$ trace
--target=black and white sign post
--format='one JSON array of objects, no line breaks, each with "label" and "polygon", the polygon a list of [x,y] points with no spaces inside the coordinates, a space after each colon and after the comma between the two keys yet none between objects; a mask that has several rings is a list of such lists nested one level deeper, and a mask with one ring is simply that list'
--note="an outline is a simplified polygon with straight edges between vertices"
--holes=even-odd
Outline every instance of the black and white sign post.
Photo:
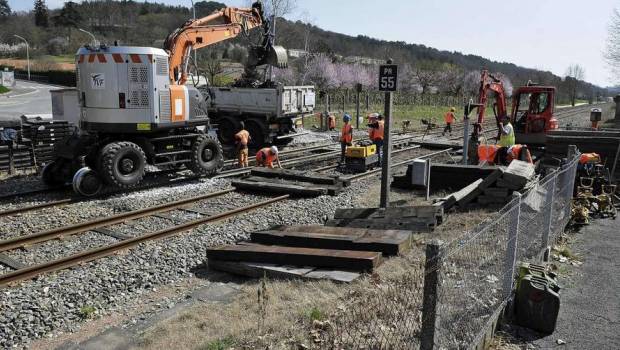
[{"label": "black and white sign post", "polygon": [[380,198],[380,207],[385,208],[389,207],[390,201],[389,197],[390,192],[391,164],[391,157],[392,143],[391,136],[392,116],[393,94],[397,89],[398,71],[398,66],[393,64],[392,60],[388,59],[387,65],[381,65],[379,75],[379,90],[385,92],[384,129],[384,139],[382,159],[381,193]]}]

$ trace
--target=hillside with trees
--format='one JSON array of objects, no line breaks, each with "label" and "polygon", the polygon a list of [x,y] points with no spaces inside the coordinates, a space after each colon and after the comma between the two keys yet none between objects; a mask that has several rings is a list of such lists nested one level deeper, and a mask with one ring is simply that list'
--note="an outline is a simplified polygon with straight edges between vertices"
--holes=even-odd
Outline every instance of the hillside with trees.
[{"label": "hillside with trees", "polygon": [[[360,83],[367,89],[374,88],[377,62],[391,56],[401,67],[401,90],[422,95],[440,93],[445,95],[467,97],[475,94],[478,72],[484,68],[501,75],[508,85],[520,86],[530,81],[558,87],[559,102],[564,103],[601,98],[607,95],[607,91],[584,81],[583,69],[570,66],[565,77],[560,77],[548,72],[521,67],[511,63],[492,61],[479,56],[438,50],[430,47],[402,42],[390,42],[363,36],[354,37],[324,30],[311,24],[279,18],[277,28],[277,44],[304,53],[292,60],[290,69],[275,72],[275,77],[282,82],[293,84],[314,84],[323,89],[349,89]],[[89,0],[79,3],[67,1],[61,9],[48,9],[44,0],[34,0],[31,12],[12,12],[6,0],[0,0],[0,27],[12,29],[0,32],[0,57],[25,57],[25,45],[12,35],[17,34],[28,39],[33,56],[53,55],[72,55],[82,45],[92,39],[78,28],[93,32],[100,42],[111,44],[115,41],[125,45],[161,47],[166,36],[192,16],[191,8],[147,2],[102,0]],[[213,78],[225,73],[221,62],[244,62],[247,56],[247,38],[239,38],[201,51],[199,65],[204,74]],[[225,6],[222,2],[202,1],[196,3],[197,16],[201,17]]]}]

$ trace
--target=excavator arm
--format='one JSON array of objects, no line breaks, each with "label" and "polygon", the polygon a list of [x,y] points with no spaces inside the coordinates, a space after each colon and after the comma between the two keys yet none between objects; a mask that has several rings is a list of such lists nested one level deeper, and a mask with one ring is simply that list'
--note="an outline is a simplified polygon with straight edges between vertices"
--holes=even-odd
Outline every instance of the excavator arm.
[{"label": "excavator arm", "polygon": [[474,134],[476,135],[480,135],[485,118],[486,108],[489,92],[493,92],[495,99],[494,109],[495,113],[496,121],[499,130],[501,118],[507,115],[508,111],[507,110],[506,96],[504,87],[501,81],[484,69],[481,75],[481,82],[479,91],[478,112],[478,119],[475,125]]},{"label": "excavator arm", "polygon": [[[164,48],[169,54],[169,76],[172,85],[183,85],[187,80],[188,61],[192,50],[197,50],[236,37],[240,34],[261,26],[269,28],[269,21],[265,18],[262,3],[258,1],[249,8],[236,8],[230,7],[219,10],[206,17],[189,21],[169,35],[165,41]],[[286,67],[286,52],[281,48],[272,47],[270,39],[267,44],[256,47],[249,51],[254,55],[250,60],[254,65],[267,64],[282,67]],[[268,35],[267,29],[263,35]]]}]

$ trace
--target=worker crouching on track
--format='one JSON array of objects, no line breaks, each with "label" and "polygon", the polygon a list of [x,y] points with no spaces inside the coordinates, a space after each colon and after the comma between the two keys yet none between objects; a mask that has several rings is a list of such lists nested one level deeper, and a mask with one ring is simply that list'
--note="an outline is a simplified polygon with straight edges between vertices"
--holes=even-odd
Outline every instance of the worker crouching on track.
[{"label": "worker crouching on track", "polygon": [[340,145],[341,143],[341,162],[342,164],[345,160],[346,148],[352,145],[353,135],[353,129],[350,123],[351,121],[351,117],[349,114],[345,114],[343,118],[344,125],[341,130]]},{"label": "worker crouching on track", "polygon": [[241,129],[235,136],[235,140],[238,158],[238,164],[241,168],[249,166],[249,159],[248,161],[249,154],[248,145],[251,139],[249,132],[245,130],[245,126],[243,122],[240,122]]},{"label": "worker crouching on track", "polygon": [[369,136],[370,140],[374,143],[377,149],[376,151],[378,156],[378,164],[381,165],[382,161],[382,156],[384,136],[384,123],[383,116],[379,114],[372,114],[369,118],[369,125],[368,123],[369,131]]},{"label": "worker crouching on track", "polygon": [[446,125],[443,131],[442,136],[445,136],[446,132],[449,132],[449,135],[452,136],[452,125],[454,124],[455,120],[455,114],[454,114],[456,110],[453,106],[448,113],[445,114],[444,118]]},{"label": "worker crouching on track", "polygon": [[500,135],[499,144],[500,147],[511,147],[515,145],[516,141],[514,128],[510,122],[509,116],[503,116],[501,119]]},{"label": "worker crouching on track", "polygon": [[257,152],[256,157],[257,166],[261,167],[274,168],[274,160],[276,163],[278,168],[282,168],[279,158],[279,152],[277,146],[268,147],[264,148]]}]

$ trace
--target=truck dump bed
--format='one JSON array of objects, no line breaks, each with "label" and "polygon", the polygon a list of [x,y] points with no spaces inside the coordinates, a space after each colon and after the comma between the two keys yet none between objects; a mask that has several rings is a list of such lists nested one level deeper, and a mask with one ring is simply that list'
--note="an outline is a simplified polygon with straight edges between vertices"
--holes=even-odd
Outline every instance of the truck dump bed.
[{"label": "truck dump bed", "polygon": [[246,88],[224,87],[209,87],[210,102],[210,111],[218,113],[222,113],[253,115],[259,115],[278,118],[313,113],[315,105],[315,91],[314,86],[283,86],[275,88]]}]

